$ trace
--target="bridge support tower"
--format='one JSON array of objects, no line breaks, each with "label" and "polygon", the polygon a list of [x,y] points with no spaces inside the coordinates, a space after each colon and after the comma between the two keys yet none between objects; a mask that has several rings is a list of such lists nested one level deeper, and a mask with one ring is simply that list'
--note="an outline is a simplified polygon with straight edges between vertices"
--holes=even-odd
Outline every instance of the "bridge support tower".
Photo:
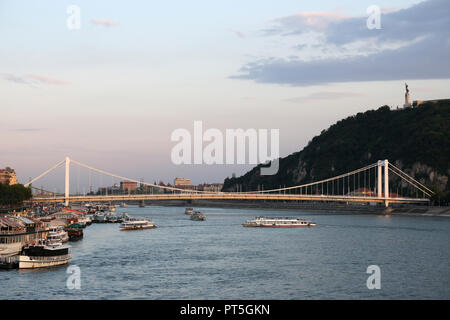
[{"label": "bridge support tower", "polygon": [[66,157],[65,162],[65,206],[67,206],[69,205],[70,187],[70,158],[68,157]]},{"label": "bridge support tower", "polygon": [[[384,203],[387,208],[389,204],[388,198],[389,199],[389,164],[388,160],[379,160],[377,163],[377,167],[378,171],[377,175],[378,179],[377,184],[377,197],[379,198],[383,198],[383,188],[384,190]],[[384,180],[383,177],[382,170],[384,166]],[[384,181],[384,189],[383,186],[383,179]]]}]

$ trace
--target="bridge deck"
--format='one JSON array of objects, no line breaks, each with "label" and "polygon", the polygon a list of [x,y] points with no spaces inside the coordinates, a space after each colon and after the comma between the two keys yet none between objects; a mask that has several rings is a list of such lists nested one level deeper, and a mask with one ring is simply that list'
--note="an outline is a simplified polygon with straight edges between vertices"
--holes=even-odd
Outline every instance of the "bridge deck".
[{"label": "bridge deck", "polygon": [[387,201],[390,203],[426,203],[430,200],[426,198],[406,198],[398,197],[394,198],[350,196],[311,195],[291,194],[264,194],[230,193],[204,194],[197,194],[188,193],[184,194],[161,194],[139,195],[121,195],[99,196],[71,196],[67,199],[64,197],[44,197],[34,198],[28,202],[63,202],[67,200],[71,202],[110,202],[114,201],[118,202],[125,201],[178,200],[230,200],[268,200],[291,201],[322,201],[345,202],[368,202],[383,203]]}]

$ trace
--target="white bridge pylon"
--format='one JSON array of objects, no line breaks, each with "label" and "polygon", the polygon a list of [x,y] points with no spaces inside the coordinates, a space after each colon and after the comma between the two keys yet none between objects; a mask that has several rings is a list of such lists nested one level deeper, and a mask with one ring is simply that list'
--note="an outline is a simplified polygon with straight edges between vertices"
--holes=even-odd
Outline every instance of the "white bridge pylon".
[{"label": "white bridge pylon", "polygon": [[[181,193],[174,197],[166,196],[152,197],[148,196],[148,200],[170,198],[183,199],[183,194],[185,199],[252,199],[307,200],[361,202],[382,202],[387,206],[392,202],[402,203],[415,202],[428,202],[433,193],[430,189],[393,165],[387,160],[381,160],[375,163],[359,169],[327,179],[300,185],[275,189],[240,192],[218,192],[187,189],[158,185],[137,180],[114,174],[79,162],[66,157],[66,158],[27,183],[26,187],[30,186],[35,182],[61,166],[65,165],[65,189],[64,198],[37,198],[32,201],[64,201],[67,207],[70,201],[108,201],[144,199],[146,196],[136,196],[127,198],[123,196],[70,196],[70,165],[73,164],[124,181],[132,182],[158,189]],[[389,191],[389,175],[390,171],[403,182],[423,194],[423,198],[412,198],[396,196],[392,197]],[[370,179],[373,169],[374,173],[373,185]],[[364,174],[364,185],[361,181]],[[368,186],[366,182],[366,175],[368,179]],[[372,185],[376,193],[372,192]],[[363,191],[358,194],[358,189]]]}]

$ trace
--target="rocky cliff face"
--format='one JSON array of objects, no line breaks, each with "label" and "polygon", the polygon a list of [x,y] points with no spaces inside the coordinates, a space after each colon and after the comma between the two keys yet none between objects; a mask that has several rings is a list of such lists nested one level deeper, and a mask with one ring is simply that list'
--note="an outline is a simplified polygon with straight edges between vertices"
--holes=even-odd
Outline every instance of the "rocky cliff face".
[{"label": "rocky cliff face", "polygon": [[[445,191],[448,184],[449,183],[450,169],[447,169],[447,172],[444,174],[439,173],[437,170],[425,164],[418,162],[413,163],[411,167],[404,167],[401,160],[394,161],[395,166],[409,175],[414,178],[421,183],[427,186],[435,186],[436,189],[440,191]],[[403,187],[407,187],[406,182],[403,181],[401,185]]]}]

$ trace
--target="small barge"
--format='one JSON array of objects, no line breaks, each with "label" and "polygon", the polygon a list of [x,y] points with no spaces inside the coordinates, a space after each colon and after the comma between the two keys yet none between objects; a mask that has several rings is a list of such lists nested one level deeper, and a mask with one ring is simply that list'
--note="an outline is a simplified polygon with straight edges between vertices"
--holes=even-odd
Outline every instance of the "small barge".
[{"label": "small barge", "polygon": [[69,241],[77,241],[82,239],[84,235],[82,228],[78,223],[74,223],[76,224],[69,225],[69,226],[65,228],[65,230],[68,234],[69,237]]},{"label": "small barge", "polygon": [[202,213],[199,211],[195,211],[190,217],[191,220],[196,221],[202,221],[206,220],[206,216]]}]

